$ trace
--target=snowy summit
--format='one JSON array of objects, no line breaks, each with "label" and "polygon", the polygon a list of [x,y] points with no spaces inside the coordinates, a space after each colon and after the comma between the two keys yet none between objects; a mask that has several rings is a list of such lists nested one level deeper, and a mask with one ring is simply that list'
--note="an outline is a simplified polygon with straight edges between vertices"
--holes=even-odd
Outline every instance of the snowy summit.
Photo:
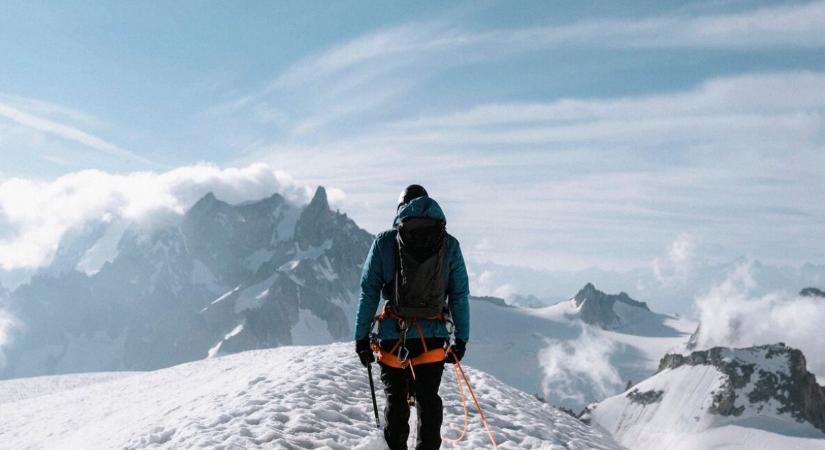
[{"label": "snowy summit", "polygon": [[[0,432],[3,448],[32,448],[57,449],[232,448],[378,450],[385,448],[382,434],[375,429],[366,370],[353,357],[349,343],[323,346],[293,346],[251,351],[194,362],[150,372],[64,375],[0,381]],[[500,449],[581,449],[617,450],[621,448],[605,433],[593,428],[523,392],[510,387],[484,372],[465,367],[476,391]],[[449,439],[459,436],[463,425],[462,403],[453,374],[445,374],[441,389],[445,407],[445,420],[442,435]],[[458,444],[444,443],[443,448],[484,449],[492,446],[470,401],[467,436]],[[379,395],[379,409],[384,401]]]}]

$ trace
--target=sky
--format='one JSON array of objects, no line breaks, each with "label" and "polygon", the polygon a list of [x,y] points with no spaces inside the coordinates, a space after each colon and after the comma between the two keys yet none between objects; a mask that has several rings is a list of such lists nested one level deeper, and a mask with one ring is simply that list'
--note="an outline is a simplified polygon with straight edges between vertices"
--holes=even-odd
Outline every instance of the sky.
[{"label": "sky", "polygon": [[390,227],[399,191],[409,183],[422,183],[446,211],[449,231],[460,239],[467,259],[553,270],[592,268],[624,270],[695,255],[721,261],[743,256],[779,265],[825,264],[825,2],[721,1],[695,2],[653,1],[629,2],[187,2],[0,2],[0,264],[6,270],[43,264],[69,227],[113,213],[132,218],[161,207],[180,212],[209,188],[236,202],[264,196],[270,190],[286,190],[295,201],[306,201],[316,185],[327,186],[333,204],[372,233]]}]

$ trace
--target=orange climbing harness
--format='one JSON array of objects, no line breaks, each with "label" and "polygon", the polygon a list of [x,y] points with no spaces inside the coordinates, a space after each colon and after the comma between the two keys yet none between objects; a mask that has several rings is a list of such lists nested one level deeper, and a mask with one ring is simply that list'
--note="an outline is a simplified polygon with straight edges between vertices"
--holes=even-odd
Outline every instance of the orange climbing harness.
[{"label": "orange climbing harness", "polygon": [[[410,321],[416,327],[424,349],[423,353],[413,358],[408,358],[408,352],[405,346],[406,336],[409,326],[405,319],[395,314],[385,305],[381,313],[373,318],[375,324],[387,318],[398,320],[403,335],[388,352],[379,346],[374,333],[371,342],[371,348],[378,356],[378,361],[390,367],[405,369],[409,367],[414,380],[415,374],[414,366],[428,363],[445,362],[448,355],[452,356],[454,363],[454,370],[457,386],[461,397],[464,414],[464,422],[462,431],[457,439],[441,438],[447,442],[457,443],[465,437],[468,427],[468,420],[469,412],[462,384],[466,384],[494,450],[498,450],[497,444],[480,404],[467,376],[462,367],[458,358],[452,350],[449,342],[443,347],[428,349],[421,327],[416,318]],[[445,320],[449,322],[444,314],[426,318],[430,320]]]},{"label": "orange climbing harness", "polygon": [[[371,348],[378,356],[378,361],[390,367],[405,369],[409,367],[412,373],[413,378],[415,378],[415,373],[414,366],[430,363],[436,363],[445,361],[447,357],[447,346],[430,349],[427,346],[423,331],[416,318],[410,321],[416,328],[420,337],[424,351],[418,356],[411,358],[408,357],[408,351],[405,346],[406,336],[409,326],[405,319],[395,314],[392,310],[385,306],[380,314],[376,315],[374,318],[375,323],[380,323],[380,321],[389,318],[397,320],[399,323],[403,332],[401,337],[389,351],[385,350],[380,347],[374,338],[371,342]],[[447,320],[442,313],[438,315],[426,318],[428,320]]]}]

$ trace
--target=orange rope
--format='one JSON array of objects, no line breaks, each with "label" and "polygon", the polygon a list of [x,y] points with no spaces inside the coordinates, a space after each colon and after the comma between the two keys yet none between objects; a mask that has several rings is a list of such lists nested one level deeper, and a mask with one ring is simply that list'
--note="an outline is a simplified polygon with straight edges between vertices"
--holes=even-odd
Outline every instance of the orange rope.
[{"label": "orange rope", "polygon": [[468,411],[466,398],[464,392],[462,385],[460,375],[457,366],[454,365],[453,367],[457,385],[461,397],[464,414],[463,423],[463,428],[461,434],[455,439],[450,439],[442,436],[442,440],[455,444],[463,440],[468,428]]},{"label": "orange rope", "polygon": [[450,348],[450,352],[452,355],[456,366],[459,370],[466,384],[475,404],[475,405],[479,412],[481,420],[490,439],[493,445],[493,450],[498,450],[498,448],[483,411],[473,389],[465,372],[454,352]]}]

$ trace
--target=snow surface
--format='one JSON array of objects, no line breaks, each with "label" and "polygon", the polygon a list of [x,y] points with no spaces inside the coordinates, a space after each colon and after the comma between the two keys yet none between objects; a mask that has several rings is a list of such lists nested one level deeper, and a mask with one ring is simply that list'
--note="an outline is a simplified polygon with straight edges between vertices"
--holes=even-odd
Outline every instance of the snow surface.
[{"label": "snow surface", "polygon": [[[725,449],[769,450],[774,449],[825,449],[825,434],[806,423],[798,423],[787,415],[779,415],[775,408],[762,408],[742,403],[741,396],[737,396],[736,406],[746,406],[741,416],[722,416],[710,413],[708,409],[713,401],[713,392],[718,390],[724,382],[724,375],[711,365],[697,365],[667,369],[633,387],[640,392],[662,391],[661,400],[646,404],[631,401],[625,393],[611,397],[597,404],[591,414],[592,420],[609,432],[622,444],[633,450],[656,450],[665,448],[674,450]],[[778,369],[771,366],[775,361],[766,360],[765,370]],[[747,392],[750,386],[746,386],[741,392]]]},{"label": "snow surface", "polygon": [[[6,401],[0,409],[0,440],[3,448],[26,449],[76,449],[213,448],[236,449],[259,448],[288,449],[304,448],[376,450],[385,448],[380,432],[375,429],[365,369],[355,360],[350,343],[311,347],[287,347],[246,352],[194,362],[152,372],[116,376],[87,374],[56,377],[43,377],[0,382],[0,397]],[[466,367],[501,449],[620,449],[604,432],[589,426],[484,373]],[[442,432],[448,437],[458,436],[464,418],[452,371],[445,371],[441,392],[445,406],[445,425]],[[471,405],[468,436],[458,445],[445,443],[442,448],[491,448],[474,409]],[[11,395],[21,389],[21,382],[27,392],[39,391],[44,395]],[[383,403],[383,396],[379,394],[379,408]]]},{"label": "snow surface", "polygon": [[127,377],[142,372],[133,372],[124,371],[120,372],[98,372],[64,375],[56,375],[15,379],[0,382],[0,405],[17,401],[51,394],[93,384]]}]

